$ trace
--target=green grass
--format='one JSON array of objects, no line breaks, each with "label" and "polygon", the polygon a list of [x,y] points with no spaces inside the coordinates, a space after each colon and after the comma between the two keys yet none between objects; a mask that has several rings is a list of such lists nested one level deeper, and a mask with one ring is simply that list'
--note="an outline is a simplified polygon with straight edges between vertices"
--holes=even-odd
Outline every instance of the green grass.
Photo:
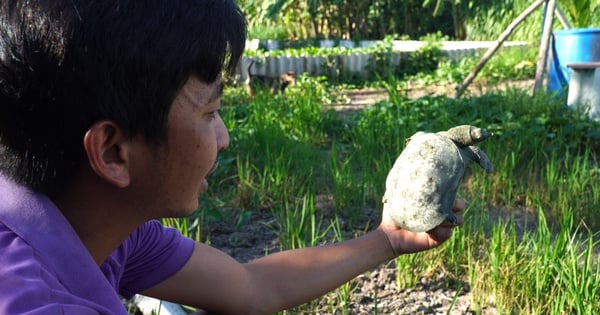
[{"label": "green grass", "polygon": [[[475,166],[468,172],[459,195],[469,201],[465,224],[440,249],[396,258],[398,288],[414,287],[423,276],[443,267],[449,286],[468,287],[472,295],[472,306],[483,308],[491,305],[504,314],[589,314],[600,307],[600,266],[598,257],[600,220],[600,123],[590,121],[585,114],[565,108],[565,98],[543,92],[531,96],[530,91],[510,90],[466,98],[427,97],[411,100],[400,93],[403,82],[393,79],[381,81],[391,97],[346,120],[341,120],[334,112],[325,110],[323,105],[335,101],[332,96],[338,87],[329,85],[321,79],[301,77],[298,84],[287,90],[285,96],[260,93],[250,100],[240,88],[225,89],[222,115],[231,133],[231,146],[220,155],[221,167],[211,178],[211,190],[200,198],[201,207],[192,218],[164,221],[201,242],[209,239],[210,224],[219,219],[240,225],[247,224],[252,211],[272,214],[282,249],[307,247],[342,240],[366,229],[375,227],[377,222],[365,223],[365,208],[380,211],[385,178],[408,137],[418,130],[437,131],[461,124],[470,124],[485,128],[494,133],[494,137],[481,145],[495,165],[496,172],[490,176]],[[352,281],[322,298],[321,303],[345,314],[355,288]],[[316,198],[327,195],[333,199],[332,212],[317,207]],[[526,212],[534,229],[522,229],[515,218]],[[309,312],[320,303],[315,301],[288,312]],[[512,214],[502,220],[493,215],[493,209],[502,209]]]}]

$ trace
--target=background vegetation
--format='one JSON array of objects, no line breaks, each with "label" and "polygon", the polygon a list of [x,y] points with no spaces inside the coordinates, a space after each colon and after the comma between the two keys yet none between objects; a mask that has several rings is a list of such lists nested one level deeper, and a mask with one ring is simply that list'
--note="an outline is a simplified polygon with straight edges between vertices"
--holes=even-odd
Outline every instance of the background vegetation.
[{"label": "background vegetation", "polygon": [[[344,99],[347,87],[366,86],[347,77],[299,77],[298,84],[275,96],[263,90],[250,99],[241,87],[230,87],[224,90],[222,115],[231,133],[231,147],[220,155],[220,168],[210,178],[211,190],[201,197],[200,209],[191,218],[163,220],[192,238],[209,243],[213,226],[223,222],[237,228],[250,224],[257,218],[269,218],[282,250],[336,242],[364,233],[377,225],[386,176],[408,137],[418,130],[438,131],[460,124],[472,124],[491,130],[495,136],[482,145],[498,171],[490,176],[475,168],[468,172],[459,195],[469,201],[465,225],[457,230],[452,239],[437,250],[396,258],[397,288],[412,288],[424,276],[443,270],[444,285],[471,292],[471,308],[477,312],[490,307],[507,314],[591,314],[600,308],[600,234],[600,122],[590,120],[584,112],[567,108],[565,91],[554,93],[512,89],[459,98],[435,97],[407,98],[406,90],[411,86],[461,82],[477,62],[477,56],[454,62],[434,54],[424,54],[403,64],[403,72],[383,71],[368,84],[385,88],[389,98],[351,116],[340,116],[330,106]],[[494,40],[531,1],[507,1],[342,1],[265,1],[239,0],[249,16],[252,37],[294,39],[327,37],[384,39],[388,34],[404,34],[416,39],[435,32],[455,38]],[[504,80],[532,78],[537,51],[504,48],[483,70],[478,80],[491,86]],[[313,313],[324,304],[333,312],[346,314],[356,288],[350,282],[322,299],[282,313]],[[538,39],[541,26],[541,9],[510,39],[517,40]],[[588,0],[590,24],[598,20],[596,6]],[[317,200],[332,200],[324,208]],[[386,59],[385,49],[379,56]]]},{"label": "background vegetation", "polygon": [[[567,108],[564,95],[542,91],[531,96],[531,91],[513,89],[460,98],[438,97],[408,98],[404,91],[408,82],[458,82],[471,68],[475,57],[458,63],[444,62],[434,71],[425,71],[400,79],[392,75],[380,78],[379,85],[385,88],[390,98],[352,116],[339,116],[330,106],[343,96],[344,85],[330,84],[325,78],[301,76],[297,85],[290,87],[285,94],[273,95],[264,90],[250,99],[242,88],[232,87],[224,91],[222,116],[231,132],[231,147],[220,155],[220,169],[210,177],[211,190],[201,197],[201,206],[194,216],[186,219],[164,221],[197,240],[210,242],[211,227],[219,221],[238,228],[250,224],[257,218],[271,217],[281,250],[319,245],[343,240],[365,232],[377,225],[379,218],[366,215],[380,213],[385,177],[404,145],[404,140],[418,130],[438,131],[460,124],[472,124],[491,130],[495,136],[482,145],[498,171],[490,177],[475,167],[468,173],[460,192],[460,197],[469,201],[465,225],[441,248],[423,253],[399,257],[396,261],[398,288],[414,287],[422,277],[443,270],[445,285],[460,290],[466,287],[471,293],[471,307],[476,311],[492,306],[501,313],[520,314],[589,314],[600,308],[600,265],[598,255],[600,215],[600,123],[590,120],[585,113]],[[524,70],[516,65],[529,56],[522,49],[505,52],[491,62],[481,78],[489,82],[502,81],[510,73],[523,75]],[[312,313],[322,309],[324,303],[333,311],[346,313],[356,287],[349,283],[320,300],[283,313]],[[321,209],[316,200],[332,200],[331,205]],[[524,76],[533,75],[530,67]]]},{"label": "background vegetation", "polygon": [[[414,39],[438,31],[450,38],[461,40],[495,40],[512,21],[534,1],[524,0],[498,0],[494,1],[482,0],[344,0],[237,0],[247,14],[250,28],[250,38],[269,39],[290,39],[295,40],[311,38],[381,39],[388,35],[397,34]],[[598,10],[598,0],[557,0],[574,27],[600,27],[600,10]],[[542,28],[542,17],[543,9],[539,9],[516,31],[510,39],[528,41],[538,39]],[[561,27],[557,20],[556,27]]]}]

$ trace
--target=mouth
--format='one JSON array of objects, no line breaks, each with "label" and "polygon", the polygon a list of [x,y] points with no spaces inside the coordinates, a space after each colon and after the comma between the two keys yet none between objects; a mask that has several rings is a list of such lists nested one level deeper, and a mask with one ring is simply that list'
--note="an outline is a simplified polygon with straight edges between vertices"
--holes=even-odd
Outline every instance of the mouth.
[{"label": "mouth", "polygon": [[201,184],[201,190],[200,194],[207,191],[208,189],[208,182],[206,178],[216,171],[216,168],[217,170],[219,164],[216,160],[212,167],[209,171],[207,175],[202,179]]}]

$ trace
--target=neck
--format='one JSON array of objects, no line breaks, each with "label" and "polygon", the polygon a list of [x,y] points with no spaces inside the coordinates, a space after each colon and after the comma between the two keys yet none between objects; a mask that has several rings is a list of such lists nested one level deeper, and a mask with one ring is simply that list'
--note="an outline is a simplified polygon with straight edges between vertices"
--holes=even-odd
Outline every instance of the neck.
[{"label": "neck", "polygon": [[143,218],[138,215],[140,211],[131,211],[136,206],[125,199],[126,191],[122,191],[96,179],[83,183],[78,180],[68,189],[69,193],[65,193],[60,196],[50,196],[72,226],[84,245],[98,265],[102,264],[109,255],[121,245],[132,232],[150,218]]}]

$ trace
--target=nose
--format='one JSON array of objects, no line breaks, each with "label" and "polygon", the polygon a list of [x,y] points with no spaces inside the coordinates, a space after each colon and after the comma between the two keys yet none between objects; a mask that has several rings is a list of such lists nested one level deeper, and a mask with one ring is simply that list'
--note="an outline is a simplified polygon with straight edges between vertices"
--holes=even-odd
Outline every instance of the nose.
[{"label": "nose", "polygon": [[218,115],[218,120],[216,126],[216,131],[215,129],[217,140],[217,146],[218,150],[223,150],[227,148],[229,146],[230,140],[229,134],[227,129],[220,115]]}]

